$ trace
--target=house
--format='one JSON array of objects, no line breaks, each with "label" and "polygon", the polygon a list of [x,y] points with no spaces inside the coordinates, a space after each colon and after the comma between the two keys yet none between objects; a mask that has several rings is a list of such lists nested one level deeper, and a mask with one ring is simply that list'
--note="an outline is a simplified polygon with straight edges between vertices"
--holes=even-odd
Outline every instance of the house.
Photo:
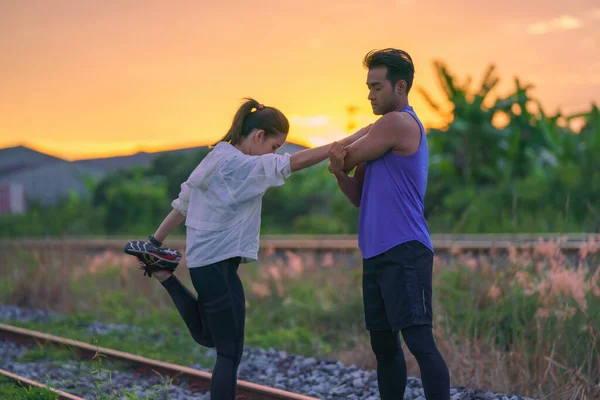
[{"label": "house", "polygon": [[7,212],[17,207],[17,211],[27,207],[27,203],[34,201],[44,204],[52,204],[62,197],[67,197],[71,192],[84,197],[89,193],[86,184],[86,179],[90,178],[94,179],[102,177],[105,172],[100,169],[78,166],[68,161],[22,146],[0,149],[0,186],[5,189],[0,192],[1,200],[4,204],[16,204],[18,198],[24,197],[22,206],[4,206],[0,212]]},{"label": "house", "polygon": [[[106,173],[138,166],[148,166],[159,155],[165,153],[172,153],[184,156],[195,153],[200,147],[187,148],[150,153],[140,152],[132,155],[69,161],[22,146],[0,149],[0,213],[22,213],[27,207],[27,203],[35,201],[45,205],[54,204],[60,199],[68,196],[72,193],[84,197],[89,194],[88,179],[101,179]],[[277,153],[282,154],[287,152],[292,154],[306,148],[292,143],[286,143]]]},{"label": "house", "polygon": [[63,161],[62,159],[43,153],[36,151],[24,146],[16,146],[14,147],[0,149],[0,177],[2,177],[17,171],[50,163]]},{"label": "house", "polygon": [[6,185],[0,185],[0,214],[23,214],[27,211],[24,185],[20,184],[8,184]]}]

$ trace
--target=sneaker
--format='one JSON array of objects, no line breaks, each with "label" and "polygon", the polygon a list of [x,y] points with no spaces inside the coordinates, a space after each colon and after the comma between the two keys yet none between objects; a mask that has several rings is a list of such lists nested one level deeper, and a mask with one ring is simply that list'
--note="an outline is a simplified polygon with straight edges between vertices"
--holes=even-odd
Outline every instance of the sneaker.
[{"label": "sneaker", "polygon": [[129,242],[125,245],[124,252],[137,258],[145,264],[146,268],[144,275],[152,276],[152,272],[163,271],[174,272],[182,258],[182,254],[178,251],[174,249],[157,247],[148,241],[135,240]]}]

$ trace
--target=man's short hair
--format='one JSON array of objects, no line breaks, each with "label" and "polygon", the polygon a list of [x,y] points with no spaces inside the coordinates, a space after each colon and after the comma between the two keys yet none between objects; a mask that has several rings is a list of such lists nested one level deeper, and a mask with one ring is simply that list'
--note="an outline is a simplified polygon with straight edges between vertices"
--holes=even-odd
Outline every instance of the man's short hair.
[{"label": "man's short hair", "polygon": [[407,85],[407,94],[410,90],[413,83],[415,69],[412,59],[408,53],[402,50],[390,48],[379,50],[371,50],[365,57],[363,63],[365,68],[370,69],[374,67],[383,66],[387,67],[387,71],[386,78],[390,81],[393,87],[399,80],[404,80]]}]

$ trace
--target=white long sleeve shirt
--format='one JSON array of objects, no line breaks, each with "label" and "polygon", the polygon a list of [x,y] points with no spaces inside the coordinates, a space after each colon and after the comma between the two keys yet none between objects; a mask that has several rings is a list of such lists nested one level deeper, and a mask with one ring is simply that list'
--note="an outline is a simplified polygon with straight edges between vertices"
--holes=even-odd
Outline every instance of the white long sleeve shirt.
[{"label": "white long sleeve shirt", "polygon": [[243,153],[229,143],[220,142],[201,162],[182,185],[178,198],[171,203],[173,207],[186,216],[186,263],[189,268],[205,266],[230,258],[240,256],[243,263],[256,261],[258,257],[261,220],[262,199],[267,189],[283,185],[285,181],[291,174],[290,155],[269,154],[261,156],[250,156]]}]

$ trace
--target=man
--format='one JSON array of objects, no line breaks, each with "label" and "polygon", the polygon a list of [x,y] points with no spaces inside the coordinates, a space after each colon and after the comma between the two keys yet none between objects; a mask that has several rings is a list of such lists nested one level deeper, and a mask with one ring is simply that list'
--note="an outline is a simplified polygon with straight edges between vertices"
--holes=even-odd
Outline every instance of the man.
[{"label": "man", "polygon": [[[377,359],[377,370],[379,389],[382,400],[403,400],[407,379],[406,363],[399,340],[399,330],[407,346],[419,364],[426,399],[450,399],[450,380],[447,366],[435,343],[432,331],[432,273],[434,252],[427,223],[423,212],[428,173],[428,149],[424,128],[407,99],[413,82],[414,65],[408,53],[393,48],[369,52],[364,59],[364,65],[368,70],[367,85],[374,115],[381,115],[364,137],[346,148],[338,145],[331,149],[329,169],[335,176],[341,189],[353,205],[360,207],[359,246],[363,255],[363,295],[366,327],[369,331],[372,349]],[[347,174],[356,167],[353,177]]]}]

